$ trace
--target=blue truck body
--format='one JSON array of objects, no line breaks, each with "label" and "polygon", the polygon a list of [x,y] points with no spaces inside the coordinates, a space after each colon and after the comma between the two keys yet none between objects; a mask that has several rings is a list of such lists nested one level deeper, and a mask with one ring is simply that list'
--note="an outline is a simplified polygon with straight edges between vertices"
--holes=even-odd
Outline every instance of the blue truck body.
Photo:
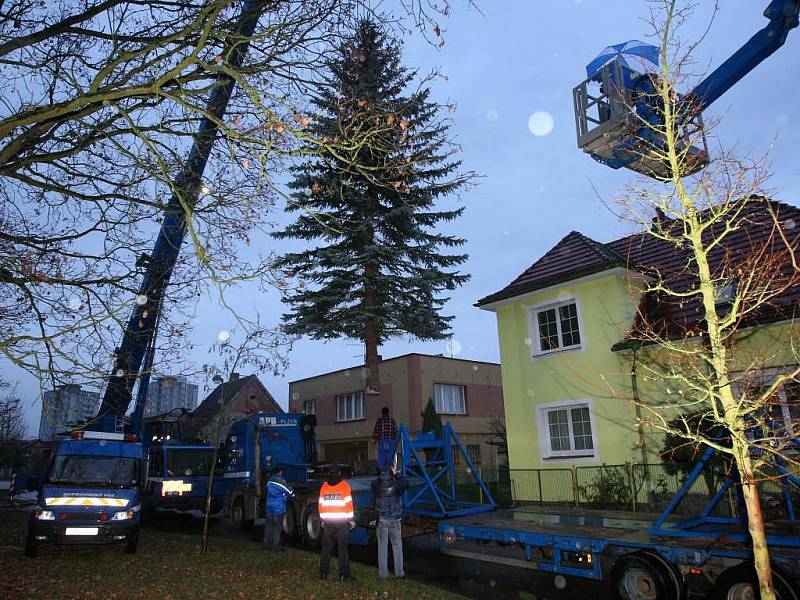
[{"label": "blue truck body", "polygon": [[[214,447],[206,445],[183,444],[179,442],[164,442],[151,445],[147,451],[147,477],[144,492],[144,503],[147,508],[170,509],[182,511],[205,509],[210,475],[213,461]],[[213,482],[211,514],[220,510],[225,483],[217,475]]]},{"label": "blue truck body", "polygon": [[31,514],[25,548],[25,555],[35,556],[41,544],[96,544],[125,543],[127,552],[135,552],[138,541],[141,514],[144,465],[141,443],[125,440],[122,435],[85,432],[82,439],[66,439],[61,442],[38,492],[36,509]]},{"label": "blue truck body", "polygon": [[[304,427],[304,415],[291,413],[258,413],[238,420],[231,427],[222,449],[224,493],[222,501],[224,511],[239,529],[251,528],[254,520],[264,515],[265,484],[273,470],[280,465],[283,469],[283,476],[293,489],[295,495],[287,501],[287,510],[284,520],[284,532],[289,538],[299,539],[307,546],[314,547],[319,544],[321,534],[318,507],[319,491],[334,465],[313,461],[313,427]],[[346,477],[352,489],[357,526],[350,534],[350,543],[368,543],[369,533],[363,525],[366,511],[372,503],[371,483],[374,477]]]}]

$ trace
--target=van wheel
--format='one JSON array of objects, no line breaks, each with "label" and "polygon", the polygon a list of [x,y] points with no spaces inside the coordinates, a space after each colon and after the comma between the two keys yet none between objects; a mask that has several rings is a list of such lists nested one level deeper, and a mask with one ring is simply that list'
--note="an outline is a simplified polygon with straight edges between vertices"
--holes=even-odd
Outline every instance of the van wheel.
[{"label": "van wheel", "polygon": [[138,526],[137,528],[128,539],[126,545],[125,552],[128,554],[135,554],[137,549],[139,536],[139,531]]},{"label": "van wheel", "polygon": [[[709,595],[707,600],[758,600],[760,596],[757,574],[752,564],[740,564],[724,572],[718,579]],[[789,581],[773,567],[773,583],[778,600],[800,600],[800,595],[794,590],[798,589],[790,585]]]},{"label": "van wheel", "polygon": [[618,559],[613,568],[611,577],[613,597],[617,600],[679,600],[684,597],[681,582],[674,570],[659,556],[648,553],[637,553],[624,556]]},{"label": "van wheel", "polygon": [[244,499],[240,496],[235,499],[231,511],[231,519],[234,527],[242,531],[248,531],[252,529],[254,524],[254,520],[245,518],[245,510]]},{"label": "van wheel", "polygon": [[304,545],[313,548],[319,547],[321,539],[322,528],[318,510],[315,505],[308,505],[304,511],[302,521],[302,529],[301,533]]},{"label": "van wheel", "polygon": [[32,533],[29,528],[26,538],[24,549],[24,555],[30,558],[34,558],[38,556],[38,544],[35,539]]}]

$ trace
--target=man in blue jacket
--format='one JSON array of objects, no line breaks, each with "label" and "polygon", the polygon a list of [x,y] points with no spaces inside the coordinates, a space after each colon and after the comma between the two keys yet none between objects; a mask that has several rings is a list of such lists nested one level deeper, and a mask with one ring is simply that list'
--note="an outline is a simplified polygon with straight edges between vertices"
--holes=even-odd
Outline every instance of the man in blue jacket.
[{"label": "man in blue jacket", "polygon": [[371,483],[374,495],[378,517],[377,531],[379,576],[382,580],[388,578],[388,545],[390,540],[394,559],[394,577],[399,578],[404,577],[401,523],[403,512],[403,505],[402,498],[404,490],[408,487],[408,482],[403,476],[398,476],[396,466],[380,470],[379,477]]},{"label": "man in blue jacket", "polygon": [[266,517],[263,541],[263,548],[267,550],[280,551],[285,549],[279,545],[284,515],[286,511],[286,500],[294,494],[282,476],[283,470],[280,466],[273,471],[272,476],[266,484]]}]

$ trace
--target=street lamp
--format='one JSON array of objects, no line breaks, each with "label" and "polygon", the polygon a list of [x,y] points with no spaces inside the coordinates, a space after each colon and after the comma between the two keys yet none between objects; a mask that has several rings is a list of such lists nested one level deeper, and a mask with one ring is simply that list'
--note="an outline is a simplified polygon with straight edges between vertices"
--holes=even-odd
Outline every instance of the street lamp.
[{"label": "street lamp", "polygon": [[[219,409],[217,415],[217,423],[214,449],[212,462],[209,475],[202,539],[201,551],[206,552],[208,545],[208,526],[211,509],[213,484],[218,455],[220,433],[222,420],[222,413],[224,406],[224,386],[220,387]],[[220,386],[224,380],[219,374],[215,374],[211,380],[215,385]]]}]

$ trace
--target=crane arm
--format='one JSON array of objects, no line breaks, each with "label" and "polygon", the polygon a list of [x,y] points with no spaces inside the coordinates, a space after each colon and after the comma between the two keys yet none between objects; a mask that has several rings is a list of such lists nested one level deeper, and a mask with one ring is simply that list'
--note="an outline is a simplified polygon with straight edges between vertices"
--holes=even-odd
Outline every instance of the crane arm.
[{"label": "crane arm", "polygon": [[736,83],[783,45],[790,30],[798,26],[800,10],[800,0],[772,0],[763,13],[770,23],[754,35],[737,51],[695,87],[690,93],[692,110],[696,113],[701,112],[721,96]]},{"label": "crane arm", "polygon": [[[217,122],[224,117],[235,83],[233,78],[223,75],[211,94],[207,106],[207,115],[202,120],[193,140],[193,146],[181,170],[174,180],[173,193],[166,207],[163,221],[151,255],[142,257],[137,264],[146,268],[133,311],[124,332],[122,342],[115,352],[114,365],[95,422],[105,429],[109,429],[109,420],[123,417],[131,401],[132,389],[138,377],[143,358],[154,335],[159,313],[163,305],[163,296],[168,284],[187,230],[185,206],[193,207],[197,202],[204,170],[218,131]],[[268,3],[266,0],[247,0],[244,4],[237,24],[231,36],[232,47],[228,54],[228,63],[233,69],[241,66],[250,44],[240,41],[252,37],[258,22]],[[135,429],[140,427],[146,398],[140,393],[132,418]]]}]

